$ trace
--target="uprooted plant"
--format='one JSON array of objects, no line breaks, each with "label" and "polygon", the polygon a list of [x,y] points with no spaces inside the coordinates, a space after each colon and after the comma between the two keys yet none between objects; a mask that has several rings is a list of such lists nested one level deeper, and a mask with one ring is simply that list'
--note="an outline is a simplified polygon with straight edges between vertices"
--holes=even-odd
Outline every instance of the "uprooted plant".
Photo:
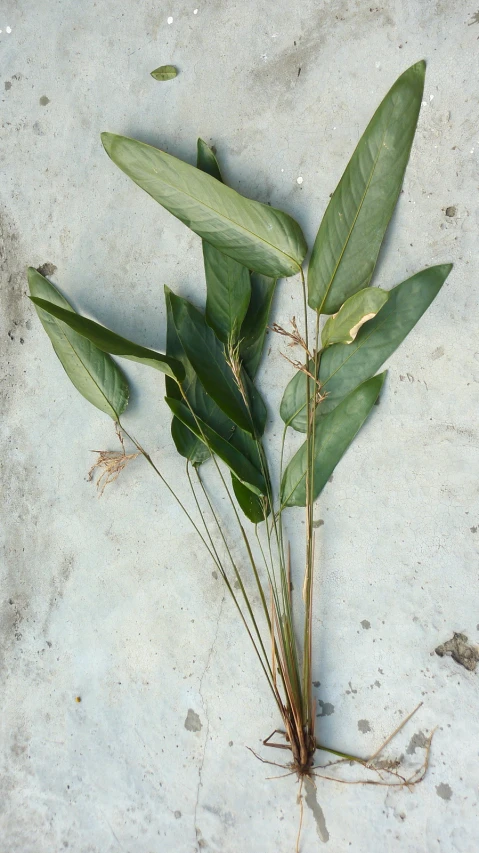
[{"label": "uprooted plant", "polygon": [[[101,472],[101,486],[116,478],[130,457],[141,453],[183,509],[224,582],[251,641],[282,721],[284,740],[273,745],[293,753],[288,768],[302,778],[314,775],[314,753],[327,747],[317,739],[312,681],[312,624],[315,541],[312,506],[376,403],[387,373],[375,373],[400,344],[437,295],[452,267],[447,264],[427,268],[387,291],[370,285],[380,248],[400,191],[418,119],[424,85],[425,63],[418,62],[399,77],[374,114],[330,200],[313,247],[306,278],[302,266],[308,249],[299,225],[286,213],[243,197],[223,183],[214,151],[198,139],[197,168],[142,142],[105,132],[101,140],[111,160],[145,191],[202,238],[207,294],[204,313],[166,287],[167,340],[165,354],[145,348],[76,313],[55,287],[34,269],[29,270],[30,293],[39,317],[68,376],[83,396],[113,419],[120,434],[133,442],[135,454],[102,452],[96,464]],[[178,453],[185,458],[193,509],[188,509],[147,452],[121,422],[130,394],[127,380],[111,354],[154,367],[166,375],[166,401],[173,415],[171,432]],[[291,331],[274,324],[270,327],[287,339],[296,373],[286,387],[279,412],[284,423],[279,471],[271,471],[263,438],[268,410],[255,384],[277,279],[299,275],[305,308],[302,322],[292,320]],[[284,512],[291,506],[306,507],[306,526],[303,625],[293,624],[290,553],[284,526]],[[213,496],[200,472],[207,462],[214,468],[234,514],[246,564],[258,589],[258,607],[245,589],[245,567],[233,556],[230,530],[226,530]],[[427,762],[408,779],[394,763],[367,761],[331,748],[336,761],[356,761],[380,774],[375,784],[414,784],[423,777]],[[289,428],[305,437],[290,461],[284,465],[285,437]]]}]

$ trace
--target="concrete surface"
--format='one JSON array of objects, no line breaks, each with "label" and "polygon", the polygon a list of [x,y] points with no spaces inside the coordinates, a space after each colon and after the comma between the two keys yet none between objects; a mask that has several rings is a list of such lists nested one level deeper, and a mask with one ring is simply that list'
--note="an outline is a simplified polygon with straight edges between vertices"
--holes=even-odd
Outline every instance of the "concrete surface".
[{"label": "concrete surface", "polygon": [[[269,3],[259,0],[200,2],[3,0],[0,8],[1,108],[2,419],[3,525],[0,852],[5,853],[194,853],[291,853],[300,819],[295,778],[265,779],[283,771],[256,762],[246,745],[278,760],[260,742],[279,722],[241,627],[197,542],[164,491],[141,460],[131,465],[100,501],[86,478],[94,449],[117,447],[112,426],[71,388],[26,297],[25,267],[49,263],[53,279],[83,310],[146,345],[164,345],[163,283],[204,302],[199,240],[137,189],[108,161],[99,143],[100,130],[137,135],[193,162],[197,134],[216,145],[228,179],[242,192],[283,208],[298,218],[311,245],[327,200],[373,110],[399,73],[422,56],[428,61],[425,101],[403,193],[375,282],[387,288],[426,265],[452,260],[456,267],[438,299],[406,344],[394,355],[381,404],[323,494],[315,514],[321,525],[315,604],[315,655],[320,735],[330,745],[368,754],[421,699],[425,705],[388,749],[411,765],[423,758],[426,733],[437,727],[427,780],[413,792],[320,782],[306,794],[302,850],[363,853],[475,853],[478,849],[478,675],[433,652],[457,630],[479,640],[477,545],[479,541],[477,408],[479,387],[477,251],[479,13],[471,2],[406,0]],[[172,448],[161,376],[128,363],[135,394],[126,420],[188,501],[182,465]],[[276,407],[291,371],[279,354],[282,342],[270,339],[271,355],[260,376],[271,406],[271,454],[276,459],[280,434]],[[281,324],[300,311],[299,282],[290,279],[280,285],[274,317]],[[302,560],[303,513],[291,510],[289,521],[298,590]],[[148,72],[164,62],[177,64],[180,76],[170,83],[155,83]]]}]

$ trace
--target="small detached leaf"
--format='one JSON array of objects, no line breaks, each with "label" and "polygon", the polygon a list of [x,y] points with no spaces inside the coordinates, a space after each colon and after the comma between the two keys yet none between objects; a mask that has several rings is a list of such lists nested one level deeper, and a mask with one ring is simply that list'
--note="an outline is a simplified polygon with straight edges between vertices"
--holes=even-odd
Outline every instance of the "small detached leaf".
[{"label": "small detached leaf", "polygon": [[[127,407],[129,396],[129,386],[126,378],[116,363],[106,354],[87,339],[72,329],[70,320],[78,317],[69,303],[50,282],[31,266],[28,270],[28,280],[31,298],[35,305],[40,320],[66,373],[77,390],[93,405],[116,421]],[[66,323],[55,317],[53,313],[53,307],[66,319]],[[49,310],[44,310],[43,306],[47,306]]]},{"label": "small detached leaf", "polygon": [[173,79],[177,76],[177,69],[172,65],[165,65],[159,67],[151,72],[151,76],[156,80],[161,81],[165,81]]},{"label": "small detached leaf", "polygon": [[[331,412],[319,420],[315,427],[314,457],[313,464],[313,500],[318,497],[332,473],[366,419],[378,397],[386,375],[383,373],[368,380],[355,389]],[[287,466],[281,486],[281,498],[283,506],[306,506],[307,463],[308,459],[307,442],[304,442]]]},{"label": "small detached leaf", "polygon": [[370,287],[362,290],[352,296],[343,304],[338,313],[328,319],[322,331],[322,346],[325,348],[335,343],[349,344],[355,339],[359,330],[364,323],[372,319],[388,300],[389,293],[379,288]]},{"label": "small detached leaf", "polygon": [[152,367],[180,381],[184,380],[185,374],[184,369],[181,363],[175,359],[136,344],[118,335],[100,324],[69,311],[57,305],[35,297],[31,297],[32,301],[45,312],[49,313],[69,326],[76,332],[93,343],[97,347],[104,352],[120,356]]}]

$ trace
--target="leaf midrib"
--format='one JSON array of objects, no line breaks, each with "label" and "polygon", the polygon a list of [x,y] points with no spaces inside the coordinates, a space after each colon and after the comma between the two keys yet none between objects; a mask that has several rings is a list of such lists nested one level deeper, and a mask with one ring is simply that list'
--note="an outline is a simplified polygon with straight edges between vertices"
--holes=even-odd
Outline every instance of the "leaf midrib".
[{"label": "leaf midrib", "polygon": [[111,409],[118,421],[119,414],[115,409],[93,376],[77,351],[67,336],[63,328],[61,328],[60,323],[57,319],[50,315],[53,319],[55,325],[58,329],[61,335],[71,349],[78,360],[103,398]]},{"label": "leaf midrib", "polygon": [[[156,179],[177,192],[178,192],[193,200],[198,204],[213,212],[220,218],[233,225],[244,232],[285,257],[292,261],[297,268],[300,269],[300,265],[296,259],[279,248],[253,232],[244,226],[220,212],[195,196],[175,186],[164,179],[165,178],[158,177]],[[154,146],[150,146],[144,143],[140,143],[156,152],[160,151],[160,154],[165,154],[167,157],[172,156],[158,150]],[[244,198],[232,188],[222,184],[226,190],[228,190],[236,194],[240,198]],[[252,199],[245,199],[249,202],[255,204],[263,204]],[[146,184],[149,180],[154,181],[154,177],[146,180]],[[206,242],[210,242],[204,236],[203,238]],[[152,170],[158,175],[155,169]],[[270,208],[270,210],[275,210],[274,208]],[[203,172],[204,175],[209,173]],[[213,177],[210,174],[209,177]],[[132,179],[136,182],[134,178]]]},{"label": "leaf midrib", "polygon": [[319,309],[317,309],[320,313],[327,299],[341,262],[349,242],[357,220],[361,211],[363,205],[382,151],[386,134],[390,124],[391,118],[396,108],[395,103],[391,115],[391,116],[384,131],[378,151],[377,155],[375,159],[363,194],[355,216],[334,269],[327,287],[325,295]]}]

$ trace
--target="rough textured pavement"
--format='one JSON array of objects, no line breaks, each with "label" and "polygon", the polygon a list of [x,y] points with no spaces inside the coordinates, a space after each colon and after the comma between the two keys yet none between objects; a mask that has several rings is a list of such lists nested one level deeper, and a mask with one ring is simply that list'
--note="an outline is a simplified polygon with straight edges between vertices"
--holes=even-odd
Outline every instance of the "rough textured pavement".
[{"label": "rough textured pavement", "polygon": [[[266,780],[283,771],[256,762],[246,745],[279,762],[283,754],[260,746],[278,721],[243,631],[200,547],[168,496],[141,460],[132,463],[99,500],[87,476],[94,450],[118,446],[110,421],[87,404],[69,384],[26,296],[25,267],[41,265],[82,311],[147,346],[164,346],[163,283],[203,304],[200,241],[117,171],[101,149],[99,134],[104,129],[136,136],[193,162],[197,135],[216,145],[227,178],[239,191],[287,210],[301,222],[310,246],[332,190],[373,110],[399,73],[423,56],[428,64],[424,103],[405,186],[379,265],[376,284],[389,287],[429,264],[451,261],[456,265],[441,294],[409,339],[392,358],[381,403],[318,502],[315,663],[319,733],[325,744],[369,755],[420,700],[425,704],[387,750],[412,768],[423,760],[427,735],[437,726],[427,780],[414,791],[321,783],[306,789],[302,850],[362,853],[475,853],[478,849],[478,674],[433,651],[459,632],[478,642],[478,297],[478,98],[479,12],[470,2],[350,2],[178,2],[3,0],[0,10],[0,216],[2,401],[3,539],[0,642],[2,679],[0,853],[194,853],[292,853],[299,821],[295,778]],[[173,450],[161,376],[127,363],[135,394],[126,422],[188,501],[183,465]],[[291,369],[280,355],[283,341],[269,337],[271,352],[260,379],[271,406],[271,456],[277,460],[280,435],[277,407]],[[299,281],[282,281],[273,311],[282,325],[301,310]],[[303,513],[294,509],[289,516],[297,591],[301,588]],[[148,72],[166,62],[176,64],[180,76],[168,83],[154,82]]]}]

